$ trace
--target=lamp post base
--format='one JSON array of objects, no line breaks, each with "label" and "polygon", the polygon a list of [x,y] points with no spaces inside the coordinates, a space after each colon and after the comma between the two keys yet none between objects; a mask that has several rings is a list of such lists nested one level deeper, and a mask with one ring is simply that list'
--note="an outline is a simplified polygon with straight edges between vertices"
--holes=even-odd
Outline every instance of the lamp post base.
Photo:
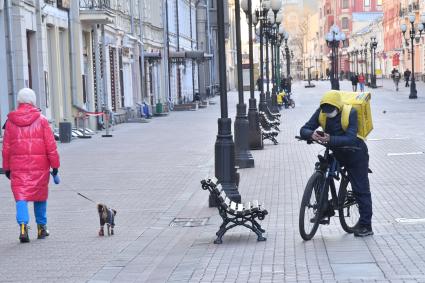
[{"label": "lamp post base", "polygon": [[241,197],[237,188],[237,183],[236,176],[237,174],[235,166],[235,147],[232,136],[231,131],[231,118],[218,118],[218,132],[217,139],[215,145],[215,175],[221,185],[230,199],[236,202],[241,202]]},{"label": "lamp post base", "polygon": [[331,79],[331,89],[334,90],[340,90],[339,80],[337,79]]},{"label": "lamp post base", "polygon": [[235,161],[236,165],[240,168],[254,168],[254,160],[252,155],[249,149],[249,124],[246,114],[245,116],[246,110],[246,104],[237,104],[237,114],[234,125],[235,141]]},{"label": "lamp post base", "polygon": [[376,76],[374,75],[371,76],[371,80],[370,87],[373,88],[377,88],[376,81]]},{"label": "lamp post base", "polygon": [[256,106],[256,99],[254,98],[255,99],[250,98],[249,101],[248,119],[249,125],[249,145],[251,150],[260,150],[264,148],[263,143],[261,130],[259,124],[259,115]]},{"label": "lamp post base", "polygon": [[266,93],[266,97],[265,95],[266,99],[266,103],[269,109],[270,109],[272,105],[271,94],[269,91],[267,92]]},{"label": "lamp post base", "polygon": [[410,86],[410,92],[409,99],[417,99],[418,97],[417,98],[417,93],[416,84],[414,79],[413,78]]},{"label": "lamp post base", "polygon": [[275,113],[278,113],[279,111],[278,105],[277,102],[277,96],[276,92],[273,92],[271,96],[271,105],[270,110]]}]

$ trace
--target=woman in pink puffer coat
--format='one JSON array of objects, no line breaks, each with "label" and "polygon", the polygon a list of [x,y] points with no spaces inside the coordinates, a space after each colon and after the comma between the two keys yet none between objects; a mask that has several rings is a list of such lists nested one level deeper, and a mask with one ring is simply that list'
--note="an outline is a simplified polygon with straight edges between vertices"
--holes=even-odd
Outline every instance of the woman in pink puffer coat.
[{"label": "woman in pink puffer coat", "polygon": [[51,129],[47,120],[40,112],[36,106],[36,96],[33,90],[25,88],[19,91],[17,99],[18,104],[18,109],[8,114],[8,119],[6,123],[3,144],[3,169],[6,175],[11,181],[12,190],[16,203],[16,207],[17,213],[16,217],[17,221],[20,226],[20,234],[19,238],[21,242],[29,242],[28,229],[29,216],[28,211],[28,201],[34,201],[34,210],[38,231],[38,238],[42,239],[49,235],[48,231],[46,227],[47,221],[46,212],[48,193],[48,186],[50,175],[50,168],[53,168],[52,172],[53,176],[57,174],[60,163],[55,140]]}]

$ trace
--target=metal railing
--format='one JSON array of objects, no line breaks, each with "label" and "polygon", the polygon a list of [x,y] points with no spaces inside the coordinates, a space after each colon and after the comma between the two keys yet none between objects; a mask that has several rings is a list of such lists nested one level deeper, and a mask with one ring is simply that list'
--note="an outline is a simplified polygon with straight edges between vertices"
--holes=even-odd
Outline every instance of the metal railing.
[{"label": "metal railing", "polygon": [[111,1],[109,0],[80,0],[80,8],[83,9],[110,9],[111,7]]}]

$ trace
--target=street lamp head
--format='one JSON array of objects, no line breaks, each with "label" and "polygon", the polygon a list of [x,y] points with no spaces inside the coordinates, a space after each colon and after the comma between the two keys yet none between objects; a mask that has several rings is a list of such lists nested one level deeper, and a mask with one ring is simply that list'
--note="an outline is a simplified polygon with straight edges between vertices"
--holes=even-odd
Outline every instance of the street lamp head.
[{"label": "street lamp head", "polygon": [[286,30],[284,33],[284,37],[286,41],[287,40],[289,39],[289,34]]},{"label": "street lamp head", "polygon": [[279,31],[278,31],[281,36],[284,37],[285,31],[283,25],[282,25],[279,27]]},{"label": "street lamp head", "polygon": [[416,18],[414,14],[410,14],[409,17],[409,22],[413,24],[414,23],[415,19]]},{"label": "street lamp head", "polygon": [[283,19],[283,14],[281,9],[277,14],[276,17],[276,22],[279,26],[281,24]]},{"label": "street lamp head", "polygon": [[400,27],[401,27],[402,34],[403,33],[404,34],[407,30],[407,25],[403,23],[403,25],[402,23]]},{"label": "street lamp head", "polygon": [[336,35],[335,33],[335,41],[339,42],[340,40],[341,42],[341,34],[337,33]]},{"label": "street lamp head", "polygon": [[248,0],[241,0],[240,5],[242,9],[245,13],[248,13]]},{"label": "street lamp head", "polygon": [[418,29],[420,33],[422,33],[424,29],[424,25],[425,24],[422,23],[418,24]]},{"label": "street lamp head", "polygon": [[282,1],[280,0],[271,0],[271,6],[272,10],[276,13],[278,12],[282,5]]},{"label": "street lamp head", "polygon": [[326,36],[326,41],[330,42],[333,41],[333,35],[330,31]]},{"label": "street lamp head", "polygon": [[254,12],[252,16],[252,22],[255,27],[258,23],[258,18],[256,13]]},{"label": "street lamp head", "polygon": [[275,22],[274,12],[271,10],[269,10],[267,16],[268,21],[270,24],[274,24]]},{"label": "street lamp head", "polygon": [[330,31],[334,33],[338,33],[339,32],[339,28],[335,23],[333,26],[332,24]]},{"label": "street lamp head", "polygon": [[341,41],[345,42],[346,38],[346,36],[344,32],[343,31],[340,35],[340,37]]},{"label": "street lamp head", "polygon": [[271,4],[269,0],[265,0],[262,2],[262,6],[263,10],[267,13],[270,9],[270,6]]}]

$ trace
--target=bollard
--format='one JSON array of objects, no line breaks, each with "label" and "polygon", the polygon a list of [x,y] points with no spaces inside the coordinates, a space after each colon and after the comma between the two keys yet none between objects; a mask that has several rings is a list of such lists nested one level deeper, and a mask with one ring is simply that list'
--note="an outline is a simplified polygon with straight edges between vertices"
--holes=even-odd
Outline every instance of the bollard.
[{"label": "bollard", "polygon": [[105,107],[104,114],[104,119],[105,123],[106,133],[105,135],[102,135],[102,137],[113,137],[113,135],[109,133],[109,112]]},{"label": "bollard", "polygon": [[85,113],[80,113],[83,115],[83,136],[79,136],[79,138],[83,138],[86,139],[91,138],[91,136],[86,134],[87,130],[86,131],[87,127],[88,115],[83,114]]}]

